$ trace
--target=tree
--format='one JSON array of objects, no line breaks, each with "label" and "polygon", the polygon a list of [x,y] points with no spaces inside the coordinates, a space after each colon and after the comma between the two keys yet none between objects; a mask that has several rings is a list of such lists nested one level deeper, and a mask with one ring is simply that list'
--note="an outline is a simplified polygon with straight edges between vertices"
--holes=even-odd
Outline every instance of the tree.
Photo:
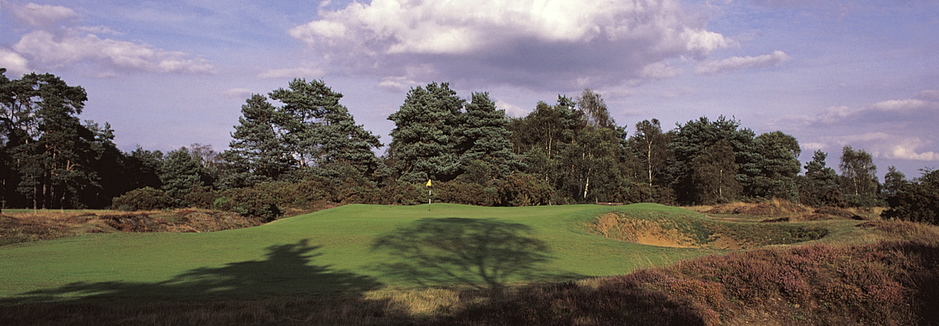
[{"label": "tree", "polygon": [[900,190],[907,182],[905,174],[900,171],[894,166],[889,166],[888,171],[885,176],[883,187],[883,194],[888,197],[897,194]]},{"label": "tree", "polygon": [[706,148],[692,160],[691,165],[694,171],[693,180],[697,203],[704,204],[710,204],[718,202],[727,202],[736,199],[742,188],[736,178],[738,171],[738,167],[733,149],[729,141],[724,139]]},{"label": "tree", "polygon": [[246,187],[263,182],[289,179],[296,180],[313,175],[334,175],[340,171],[347,173],[346,167],[350,167],[367,178],[374,180],[379,177],[375,174],[384,166],[372,150],[381,146],[378,138],[356,123],[347,108],[338,103],[343,94],[335,92],[321,80],[307,81],[303,79],[294,79],[286,89],[281,88],[269,93],[270,99],[284,103],[280,108],[270,104],[266,96],[255,94],[242,107],[242,116],[232,135],[231,147],[221,155],[226,162],[221,182],[223,187]]},{"label": "tree", "polygon": [[280,126],[287,131],[284,138],[299,159],[301,166],[313,166],[323,168],[336,164],[352,166],[365,176],[370,177],[380,168],[381,162],[372,150],[382,146],[379,139],[361,125],[357,125],[346,107],[339,103],[342,94],[335,92],[320,79],[308,82],[304,79],[295,79],[289,83],[289,89],[278,89],[270,93],[270,98],[285,104],[280,108],[282,121]]},{"label": "tree", "polygon": [[615,121],[610,116],[606,105],[602,99],[600,94],[596,93],[590,89],[585,89],[577,100],[577,104],[581,111],[584,112],[584,116],[588,125],[598,128],[611,128],[615,127]]},{"label": "tree", "polygon": [[400,181],[411,183],[423,182],[429,179],[447,181],[454,179],[461,171],[460,154],[456,145],[462,143],[459,138],[463,132],[459,129],[461,110],[465,101],[457,96],[455,91],[451,90],[448,83],[432,83],[424,87],[415,87],[409,91],[404,103],[397,112],[387,118],[395,123],[395,128],[391,130],[392,141],[389,145],[389,156]]},{"label": "tree", "polygon": [[801,153],[799,145],[795,138],[780,131],[761,134],[756,137],[753,144],[754,158],[750,165],[755,172],[751,176],[747,192],[751,196],[767,198],[779,198],[794,201],[798,200],[798,189],[796,178],[800,170],[800,163],[798,158]]},{"label": "tree", "polygon": [[876,197],[878,185],[876,174],[876,165],[873,164],[871,155],[862,149],[855,150],[850,146],[843,146],[840,167],[843,187],[846,191],[846,195],[849,203],[858,206],[865,206],[867,207],[876,205]]},{"label": "tree", "polygon": [[263,182],[277,180],[283,175],[292,169],[295,161],[283,138],[278,124],[282,119],[274,106],[267,102],[267,97],[255,93],[242,107],[242,115],[239,119],[239,125],[234,126],[235,130],[231,135],[232,140],[229,144],[229,149],[221,154],[225,164],[222,180],[223,188],[231,188],[246,187]]},{"label": "tree", "polygon": [[[34,208],[51,208],[78,207],[83,205],[78,195],[89,186],[95,186],[99,177],[92,167],[95,156],[92,146],[95,135],[78,121],[77,115],[81,113],[87,97],[84,89],[79,86],[70,86],[53,74],[26,74],[20,80],[10,80],[5,77],[0,78],[0,121],[3,127],[0,137],[12,170],[4,178],[3,185],[16,184],[17,193],[30,202]],[[20,172],[14,178],[12,171]],[[1,75],[6,70],[0,70]]]},{"label": "tree", "polygon": [[805,165],[805,173],[800,184],[800,202],[807,205],[814,206],[843,206],[843,202],[841,192],[839,188],[838,176],[834,169],[827,167],[827,153],[817,149],[813,154],[813,159]]},{"label": "tree", "polygon": [[488,177],[490,180],[505,177],[520,170],[523,166],[520,157],[511,151],[512,145],[510,141],[511,132],[506,129],[507,121],[504,110],[497,110],[495,104],[489,97],[488,93],[473,93],[471,102],[465,105],[465,112],[462,116],[460,129],[462,133],[459,138],[462,142],[457,150],[461,155],[460,160],[463,167],[461,171],[466,172],[472,165],[475,172],[484,169],[490,170]]},{"label": "tree", "polygon": [[667,167],[666,163],[672,154],[668,147],[670,137],[670,133],[663,133],[659,120],[653,119],[639,122],[635,126],[635,133],[629,138],[628,142],[633,154],[641,160],[643,165],[643,174],[644,180],[648,188],[648,192],[651,196],[657,192],[654,190],[656,185],[665,185],[658,180],[660,176],[665,174]]},{"label": "tree", "polygon": [[692,162],[708,148],[723,140],[731,147],[738,170],[735,178],[744,189],[748,186],[749,176],[759,173],[759,170],[748,169],[753,159],[752,145],[754,140],[754,132],[747,128],[739,129],[739,122],[720,116],[717,120],[711,121],[705,117],[690,121],[684,124],[679,124],[668,147],[674,154],[675,160],[669,171],[672,186],[675,190],[679,203],[694,203],[697,199],[695,181],[695,170]]},{"label": "tree", "polygon": [[163,160],[160,172],[160,178],[163,184],[162,189],[165,193],[176,200],[180,205],[186,205],[182,198],[194,188],[204,186],[201,166],[199,160],[191,155],[189,150],[184,146],[179,149],[169,152],[165,160]]},{"label": "tree", "polygon": [[929,223],[939,225],[939,170],[922,169],[922,176],[911,182],[907,182],[902,184],[894,195],[888,197],[887,202],[890,208],[882,213],[883,217],[919,222]]}]

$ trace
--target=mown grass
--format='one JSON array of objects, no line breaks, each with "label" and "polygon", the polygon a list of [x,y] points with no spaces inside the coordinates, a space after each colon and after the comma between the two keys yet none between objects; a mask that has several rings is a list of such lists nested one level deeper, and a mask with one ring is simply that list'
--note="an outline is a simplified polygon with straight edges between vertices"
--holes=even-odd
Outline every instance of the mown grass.
[{"label": "mown grass", "polygon": [[[939,229],[913,223],[882,221],[829,220],[804,224],[829,230],[829,236],[803,244],[742,251],[647,246],[598,236],[591,228],[597,217],[607,213],[670,220],[678,224],[707,217],[684,209],[650,204],[609,207],[589,205],[519,208],[490,208],[436,204],[404,207],[353,205],[282,220],[255,228],[197,234],[102,234],[0,247],[0,324],[188,324],[211,325],[248,324],[306,325],[367,324],[511,325],[522,324],[569,325],[647,324],[651,325],[780,324],[928,324],[939,319],[929,308],[939,303]],[[394,272],[397,267],[425,275],[416,280]],[[526,268],[503,276],[497,272],[514,265]],[[484,276],[467,271],[485,270]],[[488,282],[483,276],[495,277],[496,282]]]},{"label": "mown grass", "polygon": [[[208,295],[200,288],[144,286],[148,284],[164,284],[192,271],[209,271],[231,273],[235,275],[215,275],[207,272],[207,276],[241,279],[219,294],[305,293],[342,290],[331,286],[319,286],[316,277],[305,279],[302,285],[286,280],[282,288],[261,282],[265,278],[281,279],[279,269],[319,267],[322,274],[344,273],[361,277],[364,283],[390,287],[411,287],[414,283],[390,276],[378,267],[396,258],[391,253],[371,248],[377,238],[426,219],[449,218],[497,221],[525,226],[531,232],[528,236],[548,244],[547,258],[539,268],[538,280],[560,280],[575,277],[617,275],[643,267],[666,265],[686,259],[722,252],[713,250],[660,248],[606,239],[590,234],[584,226],[599,214],[610,211],[640,211],[657,210],[667,213],[685,213],[682,209],[653,205],[637,205],[621,207],[586,205],[516,208],[498,208],[440,204],[414,206],[351,205],[281,220],[260,227],[207,233],[142,233],[88,234],[76,237],[0,247],[0,297],[18,296],[31,291],[55,289],[71,284],[84,284],[91,289],[68,289],[51,296],[78,297],[102,294],[128,296],[165,296],[170,289],[178,295]],[[135,285],[135,291],[99,290],[93,285],[113,283]],[[295,257],[273,257],[271,251],[290,247]],[[520,273],[500,280],[505,283],[532,281]],[[253,265],[273,268],[244,271],[248,276],[237,274],[243,272],[231,267]],[[453,279],[454,286],[466,282]]]}]

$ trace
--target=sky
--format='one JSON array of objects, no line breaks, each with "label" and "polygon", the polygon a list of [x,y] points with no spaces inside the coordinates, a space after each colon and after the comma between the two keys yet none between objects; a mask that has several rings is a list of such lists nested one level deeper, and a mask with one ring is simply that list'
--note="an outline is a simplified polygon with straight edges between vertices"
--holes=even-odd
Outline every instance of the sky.
[{"label": "sky", "polygon": [[319,79],[344,96],[342,102],[358,121],[388,144],[394,124],[386,118],[400,107],[410,87],[445,81],[465,99],[473,92],[487,92],[509,116],[523,117],[541,101],[554,104],[559,94],[574,98],[587,87],[601,94],[617,124],[630,127],[643,120],[657,118],[667,130],[698,117],[729,117],[758,134],[779,130],[796,137],[802,148],[801,161],[811,160],[813,150],[828,152],[828,165],[835,168],[845,144],[871,153],[881,176],[893,165],[910,178],[920,176],[919,168],[939,168],[939,1],[930,0],[471,0],[275,1],[225,0],[36,0],[0,0],[0,65],[11,79],[30,72],[51,73],[86,89],[89,99],[79,118],[112,125],[118,146],[127,152],[136,148],[167,151],[195,143],[211,145],[217,152],[227,148],[242,105],[251,94],[265,94],[285,86],[294,78]]}]

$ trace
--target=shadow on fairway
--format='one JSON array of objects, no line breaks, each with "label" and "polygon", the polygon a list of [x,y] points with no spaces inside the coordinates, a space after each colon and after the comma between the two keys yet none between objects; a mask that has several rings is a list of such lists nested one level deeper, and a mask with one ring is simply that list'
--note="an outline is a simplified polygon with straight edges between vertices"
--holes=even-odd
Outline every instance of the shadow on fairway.
[{"label": "shadow on fairway", "polygon": [[371,277],[344,271],[331,270],[328,266],[319,266],[309,264],[320,254],[316,253],[320,246],[310,245],[308,240],[302,240],[297,243],[271,246],[267,248],[266,259],[228,263],[220,267],[204,267],[190,270],[165,281],[153,283],[110,282],[88,283],[83,282],[68,284],[58,288],[44,289],[25,293],[16,298],[2,303],[60,301],[83,299],[104,299],[129,298],[134,300],[141,299],[189,299],[198,300],[218,298],[232,299],[262,297],[267,295],[345,294],[356,295],[383,285]]},{"label": "shadow on fairway", "polygon": [[378,238],[371,247],[375,250],[388,252],[394,262],[378,265],[378,270],[388,277],[399,279],[420,286],[441,286],[461,284],[481,288],[497,288],[510,281],[531,281],[569,279],[581,276],[572,274],[549,273],[541,268],[543,264],[553,259],[547,243],[533,236],[533,230],[527,225],[487,219],[447,218],[434,219],[425,218]]}]

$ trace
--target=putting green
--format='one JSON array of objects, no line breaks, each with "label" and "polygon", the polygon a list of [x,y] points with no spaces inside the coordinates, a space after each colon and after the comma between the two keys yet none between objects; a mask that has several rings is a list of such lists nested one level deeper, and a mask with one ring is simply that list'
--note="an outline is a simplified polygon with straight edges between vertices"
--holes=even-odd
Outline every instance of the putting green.
[{"label": "putting green", "polygon": [[253,228],[207,233],[130,233],[98,234],[0,247],[0,299],[13,302],[85,297],[116,298],[149,296],[158,297],[252,296],[291,293],[353,293],[388,287],[451,285],[489,286],[506,283],[618,275],[643,267],[671,264],[682,260],[725,251],[704,249],[656,247],[608,239],[588,232],[585,225],[604,213],[615,211],[631,211],[680,217],[698,214],[683,209],[653,204],[638,204],[615,207],[583,205],[505,208],[442,204],[411,206],[350,205],[280,220]]}]

